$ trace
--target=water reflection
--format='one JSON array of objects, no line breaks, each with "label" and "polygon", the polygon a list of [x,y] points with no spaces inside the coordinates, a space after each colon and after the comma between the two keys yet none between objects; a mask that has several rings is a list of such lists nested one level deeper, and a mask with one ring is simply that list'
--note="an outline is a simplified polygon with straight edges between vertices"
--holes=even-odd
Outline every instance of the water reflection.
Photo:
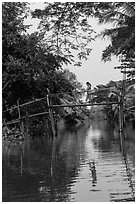
[{"label": "water reflection", "polygon": [[91,163],[90,161],[89,164],[92,176],[92,186],[96,186],[97,180],[97,176],[96,171],[95,162],[94,159]]},{"label": "water reflection", "polygon": [[56,202],[77,201],[75,202],[86,201],[133,201],[134,199],[134,171],[135,167],[134,156],[134,140],[129,140],[124,142],[124,149],[120,149],[118,128],[113,124],[109,124],[105,121],[92,121],[92,123],[88,123],[80,127],[76,128],[60,129],[58,137],[52,139],[45,136],[40,139],[36,137],[32,140],[26,138],[24,142],[18,144],[14,143],[3,142],[3,201],[8,201],[13,202],[18,201],[27,202],[38,201],[49,202],[51,201]]}]

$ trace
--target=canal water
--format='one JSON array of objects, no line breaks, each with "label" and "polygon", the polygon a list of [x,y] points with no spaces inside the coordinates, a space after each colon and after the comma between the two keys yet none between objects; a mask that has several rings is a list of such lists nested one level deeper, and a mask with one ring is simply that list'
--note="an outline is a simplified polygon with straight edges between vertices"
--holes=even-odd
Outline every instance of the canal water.
[{"label": "canal water", "polygon": [[33,140],[26,137],[25,141],[21,141],[17,143],[13,142],[3,141],[3,169],[2,192],[3,202],[67,202],[108,202],[134,201],[135,179],[135,154],[134,129],[129,124],[124,130],[126,139],[120,146],[119,134],[117,125],[111,124],[106,121],[92,121],[78,127],[65,128],[59,129],[59,136],[53,139],[48,138],[44,132],[43,137],[39,138],[37,134]]}]

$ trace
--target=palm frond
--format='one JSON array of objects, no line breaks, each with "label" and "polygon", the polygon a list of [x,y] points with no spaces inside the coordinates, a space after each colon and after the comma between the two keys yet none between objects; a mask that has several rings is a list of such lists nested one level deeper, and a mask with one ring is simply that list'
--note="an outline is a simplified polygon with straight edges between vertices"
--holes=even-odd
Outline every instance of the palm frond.
[{"label": "palm frond", "polygon": [[113,10],[109,11],[107,11],[101,14],[99,21],[100,24],[105,23],[119,23],[119,19],[122,20],[124,20],[124,14],[120,12]]},{"label": "palm frond", "polygon": [[112,23],[116,25],[116,26],[122,23],[124,23],[126,17],[134,17],[135,15],[135,9],[133,4],[131,4],[131,2],[122,2],[118,3],[114,3],[114,6],[107,10],[100,12],[102,13],[97,13],[97,14],[99,18],[99,22],[100,24],[105,23]]},{"label": "palm frond", "polygon": [[[118,33],[120,28],[121,30],[122,27],[119,27],[117,28],[106,29],[97,35],[96,34],[96,38],[99,37],[105,38],[106,37],[112,38],[112,36],[116,36]],[[123,28],[124,28],[125,27],[123,27]]]},{"label": "palm frond", "polygon": [[131,17],[135,16],[135,3],[133,2],[121,2],[116,4],[117,9],[123,13],[123,14],[128,16]]}]

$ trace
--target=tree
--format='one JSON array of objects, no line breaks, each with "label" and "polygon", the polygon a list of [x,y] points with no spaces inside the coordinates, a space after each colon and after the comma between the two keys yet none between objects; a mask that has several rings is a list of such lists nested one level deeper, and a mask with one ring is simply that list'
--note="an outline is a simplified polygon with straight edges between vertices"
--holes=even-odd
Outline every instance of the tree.
[{"label": "tree", "polygon": [[[105,85],[99,84],[96,89],[95,87],[96,96],[94,99],[94,101],[98,103],[99,102],[118,102],[121,96],[121,93],[123,93],[123,81],[121,80],[119,81],[111,81]],[[124,89],[125,94],[124,95],[124,110],[125,118],[128,120],[132,119],[133,121],[135,118],[134,114],[135,106],[135,94],[134,81],[131,82],[131,80],[127,80],[124,85],[125,86]],[[113,105],[107,104],[109,105],[104,106],[104,111],[109,119],[118,120],[119,115],[119,105],[117,104],[111,104]]]},{"label": "tree", "polygon": [[[43,10],[37,9],[33,12],[32,13],[33,18],[37,18],[41,19],[39,27],[40,33],[44,37],[43,42],[44,46],[45,46],[51,49],[54,54],[64,57],[69,60],[67,61],[70,62],[74,62],[73,57],[74,56],[77,51],[78,53],[77,55],[80,60],[83,59],[87,59],[87,57],[90,53],[92,49],[91,50],[90,44],[93,39],[93,34],[94,32],[91,25],[88,22],[87,18],[82,14],[83,10],[82,5],[83,7],[83,3],[74,3],[68,2],[64,3],[56,2],[54,3],[45,3],[45,7]],[[82,63],[78,62],[76,62],[75,65],[79,65]],[[90,7],[92,8],[92,3],[90,3]]]},{"label": "tree", "polygon": [[135,74],[135,58],[130,58],[132,57],[128,58],[125,58],[125,56],[122,60],[121,58],[121,65],[120,65],[114,68],[116,69],[120,69],[121,71],[121,73],[126,74],[127,78],[131,80],[131,81],[134,80]]},{"label": "tree", "polygon": [[61,68],[61,64],[66,60],[63,57],[54,55],[51,51],[42,45],[40,37],[37,32],[33,33],[29,35],[25,32],[27,27],[23,25],[23,21],[27,14],[25,13],[28,8],[26,3],[4,2],[2,11],[3,15],[2,21],[3,19],[3,40],[2,45],[3,47],[2,52],[3,62],[2,60],[3,70],[2,76],[3,78],[3,102],[6,102],[10,106],[15,104],[18,99],[22,102],[24,102],[35,98],[39,98],[45,96],[47,92],[48,87],[52,93],[62,92],[67,90],[72,91],[73,89],[69,81],[64,78],[63,73],[56,71]]},{"label": "tree", "polygon": [[[127,61],[135,58],[135,2],[78,2],[74,3],[68,2],[62,3],[57,2],[53,3],[45,3],[45,9],[41,10],[36,9],[32,14],[33,17],[37,17],[41,19],[40,27],[40,31],[44,36],[46,46],[50,40],[50,45],[53,49],[53,51],[65,57],[71,61],[73,61],[73,53],[70,49],[79,50],[78,55],[79,59],[85,58],[85,60],[90,53],[91,49],[90,43],[93,39],[92,35],[94,32],[90,23],[89,19],[93,17],[97,18],[100,23],[110,23],[113,27],[110,29],[106,29],[100,34],[97,36],[108,37],[111,39],[111,43],[107,46],[102,55],[102,60],[105,61],[111,60],[112,55],[115,55],[124,60]],[[133,72],[134,67],[132,65],[132,71],[130,68],[127,72],[131,72],[130,76],[133,76]],[[81,61],[75,64],[77,65],[81,65]],[[82,32],[80,35],[80,30]],[[121,65],[122,70],[123,65]],[[131,63],[129,67],[131,67]]]},{"label": "tree", "polygon": [[121,69],[121,72],[126,73],[128,78],[134,78],[135,74],[135,2],[110,2],[112,3],[104,2],[106,3],[101,3],[97,4],[95,15],[98,19],[99,23],[103,24],[104,23],[109,23],[113,25],[113,27],[109,29],[106,29],[97,36],[102,36],[103,38],[108,37],[111,39],[111,42],[106,48],[103,52],[102,56],[102,60],[106,62],[106,61],[111,60],[112,55],[118,56],[122,64],[115,68]]},{"label": "tree", "polygon": [[[27,27],[23,25],[23,21],[24,19],[27,15],[28,8],[28,4],[27,3],[13,2],[4,2],[2,5],[2,75],[3,89],[4,87],[3,94],[3,99],[6,100],[10,96],[12,95],[10,91],[9,90],[14,82],[18,80],[19,72],[21,73],[23,71],[25,74],[25,70],[22,70],[22,67],[26,68],[27,67],[22,65],[24,65],[24,61],[22,57],[22,55],[25,59],[25,55],[23,55],[23,49],[24,45],[26,42],[24,34]],[[5,90],[6,87],[6,92]]]},{"label": "tree", "polygon": [[105,23],[107,23],[112,24],[113,28],[107,29],[106,29],[98,35],[100,35],[103,37],[110,37],[111,41],[111,44],[107,46],[107,47],[103,52],[102,59],[105,61],[110,60],[112,55],[121,56],[121,55],[130,58],[128,57],[133,57],[135,52],[135,3],[133,2],[122,2],[116,3],[118,2],[108,3],[109,2],[101,4],[103,3],[98,4],[97,9],[95,13],[95,15],[98,19],[100,24]]}]

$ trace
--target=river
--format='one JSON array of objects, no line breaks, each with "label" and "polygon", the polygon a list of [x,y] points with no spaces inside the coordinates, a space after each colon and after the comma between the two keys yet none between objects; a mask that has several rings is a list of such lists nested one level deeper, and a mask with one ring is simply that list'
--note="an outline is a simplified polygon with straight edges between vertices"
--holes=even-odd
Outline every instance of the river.
[{"label": "river", "polygon": [[28,137],[23,141],[17,142],[13,142],[3,141],[2,178],[2,196],[3,202],[83,202],[108,202],[135,201],[135,196],[135,141],[134,137],[135,135],[134,128],[129,125],[124,129],[126,139],[120,146],[119,134],[117,125],[111,124],[106,121],[92,121],[78,127],[73,127],[63,128],[59,130],[58,137],[52,139],[45,135],[39,139],[38,134],[33,140]]}]

